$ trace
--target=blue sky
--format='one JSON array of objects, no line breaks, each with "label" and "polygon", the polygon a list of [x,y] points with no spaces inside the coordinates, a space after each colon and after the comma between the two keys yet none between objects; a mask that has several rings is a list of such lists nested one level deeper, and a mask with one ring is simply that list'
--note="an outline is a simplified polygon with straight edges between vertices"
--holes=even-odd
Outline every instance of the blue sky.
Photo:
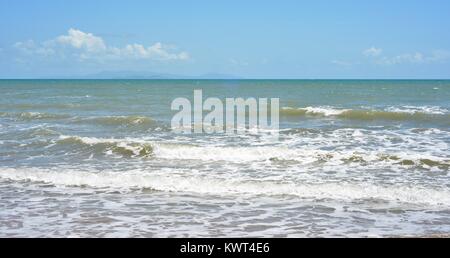
[{"label": "blue sky", "polygon": [[93,0],[59,1],[0,0],[0,78],[21,78],[79,76],[106,71],[127,71],[165,73],[185,75],[218,74],[227,74],[250,78],[305,78],[309,79],[332,78],[450,78],[450,1],[381,0],[373,1],[347,0],[329,1],[233,1],[132,1]]}]

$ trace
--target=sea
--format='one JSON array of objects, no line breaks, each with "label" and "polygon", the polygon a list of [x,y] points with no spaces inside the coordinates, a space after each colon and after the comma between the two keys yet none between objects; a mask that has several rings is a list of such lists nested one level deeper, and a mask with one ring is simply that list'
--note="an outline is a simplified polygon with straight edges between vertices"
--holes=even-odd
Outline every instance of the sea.
[{"label": "sea", "polygon": [[[0,237],[409,237],[450,236],[450,81],[446,80],[0,80]],[[271,137],[274,132],[250,131],[242,134],[216,133],[185,133],[172,131],[171,120],[177,112],[171,109],[171,102],[177,98],[193,99],[194,90],[202,90],[204,98],[280,98],[278,137]]]}]

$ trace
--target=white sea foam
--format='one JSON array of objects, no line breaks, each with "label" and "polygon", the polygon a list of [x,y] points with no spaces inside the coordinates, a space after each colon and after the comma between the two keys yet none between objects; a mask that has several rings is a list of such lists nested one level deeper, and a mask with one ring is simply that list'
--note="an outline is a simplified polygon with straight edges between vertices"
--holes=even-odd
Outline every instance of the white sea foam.
[{"label": "white sea foam", "polygon": [[[78,141],[84,144],[93,146],[99,144],[112,144],[116,147],[121,148],[131,153],[135,156],[147,156],[151,150],[148,150],[148,147],[152,145],[144,140],[130,139],[121,139],[105,138],[87,137],[69,136],[61,135],[59,138],[59,142],[67,140]],[[114,154],[113,150],[107,147],[105,150],[105,154],[111,155]]]},{"label": "white sea foam", "polygon": [[343,113],[347,111],[349,111],[349,109],[342,109],[326,106],[313,107],[309,106],[310,107],[300,108],[282,107],[282,111],[298,112],[311,115],[312,115],[335,116]]},{"label": "white sea foam", "polygon": [[68,170],[58,171],[33,168],[23,168],[19,169],[8,168],[0,170],[0,178],[15,181],[23,181],[42,182],[59,186],[87,186],[95,188],[108,188],[129,190],[139,188],[153,189],[157,191],[178,192],[188,192],[201,194],[224,195],[259,195],[276,196],[285,195],[296,196],[300,198],[331,199],[351,201],[361,199],[378,199],[404,203],[438,205],[450,205],[450,192],[446,189],[415,187],[397,185],[387,186],[381,186],[368,183],[328,183],[318,184],[279,182],[264,180],[245,180],[237,178],[229,179],[200,177],[196,176],[182,176],[178,173],[167,169],[156,172],[149,172],[134,170],[125,172],[85,171]]},{"label": "white sea foam", "polygon": [[[294,138],[283,145],[269,146],[228,146],[198,145],[182,143],[169,143],[137,138],[126,138],[120,139],[71,136],[60,136],[60,141],[67,140],[93,146],[99,144],[110,144],[112,148],[105,147],[105,154],[113,155],[112,147],[119,147],[131,152],[136,156],[147,156],[151,151],[152,157],[161,159],[174,160],[225,161],[239,163],[274,161],[295,161],[299,164],[310,164],[316,162],[327,162],[331,164],[340,165],[351,162],[368,162],[374,165],[378,164],[382,166],[389,165],[412,165],[441,167],[446,170],[450,165],[449,158],[437,152],[440,148],[445,151],[448,147],[447,143],[439,141],[435,142],[431,149],[425,149],[416,151],[412,150],[394,149],[386,142],[386,137],[400,137],[408,145],[416,145],[421,138],[417,135],[409,136],[395,134],[391,136],[384,135],[380,136],[367,134],[364,130],[354,129],[350,130],[342,129],[334,132],[327,136],[308,138]],[[350,149],[336,148],[329,150],[320,149],[325,146],[344,146],[349,144],[356,145]],[[366,149],[359,147],[361,144],[366,145],[371,141],[379,141],[385,145],[375,144],[375,149],[366,146]],[[442,132],[436,129],[424,131],[423,141],[427,142],[427,134]],[[146,155],[141,155],[144,149]],[[339,143],[334,139],[340,139]]]},{"label": "white sea foam", "polygon": [[389,107],[385,109],[386,111],[390,112],[405,113],[412,114],[419,113],[428,114],[443,115],[449,112],[448,110],[442,107],[436,106],[410,106],[406,105],[408,106],[401,106]]},{"label": "white sea foam", "polygon": [[347,111],[349,111],[349,109],[340,109],[332,107],[326,106],[322,106],[324,107],[307,107],[303,109],[307,111],[305,112],[308,114],[322,114],[325,116],[334,116],[339,115]]},{"label": "white sea foam", "polygon": [[442,115],[448,114],[449,110],[443,107],[435,106],[413,106],[408,105],[404,106],[394,106],[385,108],[381,110],[369,107],[361,107],[361,109],[348,109],[329,106],[321,106],[313,107],[311,106],[302,108],[282,107],[281,112],[287,115],[312,115],[329,117],[331,116],[352,115],[358,114],[363,115],[365,114],[374,116],[379,115],[385,118],[388,114],[382,112],[399,113],[403,113],[412,115],[417,114]]}]

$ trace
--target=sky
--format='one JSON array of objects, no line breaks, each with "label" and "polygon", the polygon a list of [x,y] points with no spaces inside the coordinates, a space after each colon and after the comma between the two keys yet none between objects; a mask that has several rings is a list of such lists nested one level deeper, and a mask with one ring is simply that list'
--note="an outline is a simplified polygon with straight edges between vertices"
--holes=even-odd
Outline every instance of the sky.
[{"label": "sky", "polygon": [[247,0],[208,1],[192,0],[139,1],[91,0],[64,1],[56,0],[0,0],[0,78],[51,78],[84,76],[104,72],[157,73],[193,76],[208,74],[231,75],[246,78],[307,79],[418,79],[450,79],[450,0],[381,0],[373,1],[347,0],[281,1]]}]

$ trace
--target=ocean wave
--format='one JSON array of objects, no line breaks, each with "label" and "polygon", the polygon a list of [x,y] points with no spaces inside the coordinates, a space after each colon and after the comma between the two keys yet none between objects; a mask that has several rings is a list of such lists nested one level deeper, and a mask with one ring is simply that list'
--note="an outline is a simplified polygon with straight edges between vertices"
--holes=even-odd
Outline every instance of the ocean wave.
[{"label": "ocean wave", "polygon": [[103,125],[116,126],[128,126],[147,125],[151,125],[155,123],[155,121],[151,118],[144,116],[106,116],[102,117],[95,117],[83,118],[79,118],[76,120],[77,122],[90,123]]},{"label": "ocean wave", "polygon": [[314,184],[286,182],[269,180],[250,180],[239,178],[227,179],[180,175],[179,171],[171,171],[167,169],[159,171],[148,172],[140,170],[135,170],[120,172],[96,171],[82,171],[66,169],[58,171],[33,168],[2,168],[0,172],[0,178],[7,180],[39,182],[61,186],[107,188],[128,190],[145,189],[167,192],[187,192],[201,194],[221,195],[292,196],[307,199],[329,199],[351,201],[365,199],[376,199],[403,203],[437,205],[450,205],[450,192],[446,189],[426,188],[418,186],[388,185],[383,186],[370,183],[349,183],[351,182]]},{"label": "ocean wave", "polygon": [[431,155],[412,153],[388,153],[373,151],[359,152],[348,150],[327,150],[313,149],[309,147],[297,148],[291,148],[280,146],[241,146],[237,147],[211,146],[201,146],[186,144],[180,144],[149,141],[141,139],[113,139],[89,137],[67,136],[60,136],[57,143],[60,144],[82,147],[89,147],[92,152],[103,154],[117,154],[127,157],[149,157],[172,160],[224,161],[237,163],[260,162],[269,162],[277,164],[291,161],[295,161],[297,164],[328,163],[339,165],[353,163],[358,163],[363,165],[372,164],[378,164],[382,166],[389,165],[412,166],[427,168],[436,168],[446,170],[450,169],[450,160],[445,158]]},{"label": "ocean wave", "polygon": [[389,107],[385,110],[390,112],[407,113],[411,114],[418,113],[430,114],[439,115],[443,115],[448,113],[449,111],[446,109],[441,107],[435,106],[403,106],[399,107]]},{"label": "ocean wave", "polygon": [[59,136],[59,140],[55,144],[72,146],[72,148],[81,147],[81,148],[86,147],[91,148],[87,150],[85,148],[83,152],[89,152],[94,154],[119,155],[125,157],[148,157],[152,155],[153,151],[153,147],[150,143],[135,142],[123,140],[107,139],[102,139],[90,137],[66,136]]},{"label": "ocean wave", "polygon": [[70,122],[79,123],[89,123],[101,125],[118,126],[139,126],[152,125],[156,123],[151,117],[133,115],[131,116],[107,116],[85,117],[72,116],[68,114],[59,114],[39,112],[22,112],[18,113],[0,112],[0,117],[9,117],[18,120],[30,121],[35,120],[53,120],[66,119]]},{"label": "ocean wave", "polygon": [[99,103],[76,103],[72,102],[56,103],[46,102],[48,103],[19,103],[7,104],[3,104],[1,105],[9,109],[30,110],[44,109],[65,110],[97,110],[100,108],[104,108],[108,107],[107,105]]},{"label": "ocean wave", "polygon": [[52,127],[42,126],[38,126],[32,127],[17,131],[14,131],[14,135],[10,137],[12,138],[23,139],[32,138],[36,138],[42,140],[39,138],[43,137],[45,137],[41,139],[45,139],[47,137],[56,137],[60,135],[61,134]]},{"label": "ocean wave", "polygon": [[291,117],[315,116],[320,117],[335,117],[344,119],[365,120],[423,120],[437,118],[441,120],[443,116],[446,119],[450,119],[450,115],[447,109],[439,107],[427,107],[429,106],[419,107],[408,106],[402,107],[390,107],[383,110],[359,109],[341,109],[332,107],[328,107],[309,107],[301,108],[283,107],[280,111],[280,116]]},{"label": "ocean wave", "polygon": [[281,116],[282,115],[293,116],[301,116],[308,115],[315,116],[313,115],[322,116],[336,116],[348,111],[350,110],[346,109],[338,109],[330,107],[311,107],[299,108],[283,107],[280,111]]},{"label": "ocean wave", "polygon": [[19,120],[50,120],[65,119],[70,117],[70,115],[64,114],[57,114],[38,112],[28,112],[12,113],[4,112],[0,114],[0,116],[5,117],[10,117]]}]

